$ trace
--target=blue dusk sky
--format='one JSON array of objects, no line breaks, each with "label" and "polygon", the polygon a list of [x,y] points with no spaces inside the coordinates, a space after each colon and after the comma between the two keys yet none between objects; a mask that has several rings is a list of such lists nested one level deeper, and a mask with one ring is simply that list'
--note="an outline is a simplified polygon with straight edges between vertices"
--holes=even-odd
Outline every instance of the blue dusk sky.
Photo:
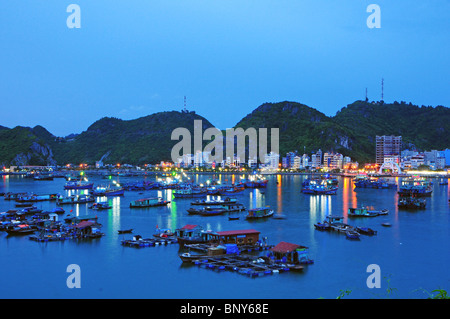
[{"label": "blue dusk sky", "polygon": [[[0,6],[0,85],[1,125],[9,127],[42,125],[57,136],[80,133],[101,117],[111,116],[129,120],[161,111],[182,110],[186,95],[188,108],[207,118],[216,127],[223,129],[233,126],[243,117],[264,102],[296,101],[315,108],[330,116],[348,104],[364,98],[367,87],[369,100],[381,100],[381,79],[384,78],[384,98],[385,102],[404,101],[419,105],[450,106],[450,1],[362,0],[323,1],[319,0],[149,0],[106,1],[102,0],[22,0],[2,2]],[[381,28],[368,29],[366,21],[370,14],[365,10],[373,2],[381,8]],[[81,28],[68,29],[66,21],[70,13],[65,11],[72,2],[80,6]]]}]

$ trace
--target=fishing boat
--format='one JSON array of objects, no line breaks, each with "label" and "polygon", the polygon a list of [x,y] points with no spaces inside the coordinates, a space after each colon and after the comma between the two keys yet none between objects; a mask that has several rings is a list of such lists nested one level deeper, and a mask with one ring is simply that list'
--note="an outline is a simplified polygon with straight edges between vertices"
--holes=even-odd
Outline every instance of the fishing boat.
[{"label": "fishing boat", "polygon": [[229,216],[228,219],[231,220],[238,220],[241,218],[239,217],[235,217]]},{"label": "fishing boat", "polygon": [[52,181],[54,178],[52,174],[38,174],[33,177],[34,180],[43,181],[48,181],[48,180]]},{"label": "fishing boat", "polygon": [[398,192],[399,196],[405,196],[410,197],[408,196],[421,197],[427,197],[431,196],[433,190],[432,187],[431,181],[424,178],[410,178],[403,180]]},{"label": "fishing boat", "polygon": [[143,208],[148,207],[165,206],[167,205],[171,202],[169,201],[164,200],[160,197],[156,197],[152,198],[146,198],[137,200],[130,203],[130,208]]},{"label": "fishing boat", "polygon": [[193,254],[189,252],[184,252],[186,253],[179,254],[179,256],[183,263],[184,262],[193,262],[193,261],[207,257],[209,255],[201,254]]},{"label": "fishing boat", "polygon": [[356,231],[361,234],[368,235],[376,235],[377,233],[378,232],[370,228],[366,227],[356,227]]},{"label": "fishing boat", "polygon": [[120,187],[118,188],[111,188],[109,187],[99,186],[91,190],[91,194],[94,196],[120,196],[124,195],[125,189]]},{"label": "fishing boat", "polygon": [[320,230],[330,230],[330,226],[331,227],[329,223],[327,222],[322,222],[324,223],[317,222],[319,223],[314,224],[315,229]]},{"label": "fishing boat", "polygon": [[93,196],[84,194],[79,194],[81,195],[73,195],[66,197],[59,197],[56,202],[58,206],[62,205],[73,204],[81,204],[86,203],[95,202],[95,198]]},{"label": "fishing boat", "polygon": [[240,187],[234,186],[232,187],[225,187],[220,189],[220,194],[225,195],[238,195],[243,194],[243,193],[245,189],[244,187]]},{"label": "fishing boat", "polygon": [[16,202],[23,203],[31,202],[48,201],[57,200],[57,199],[59,196],[59,194],[52,194],[38,195],[34,194],[28,195],[21,195],[17,196],[16,201]]},{"label": "fishing boat", "polygon": [[11,228],[7,228],[6,231],[8,234],[9,235],[23,235],[35,233],[36,229],[27,224],[19,224],[21,225],[13,226]]},{"label": "fishing boat", "polygon": [[78,180],[80,181],[69,181],[64,185],[64,189],[68,190],[85,189],[92,189],[94,184],[95,183],[84,181]]},{"label": "fishing boat", "polygon": [[98,217],[93,215],[75,216],[71,216],[69,215],[63,220],[67,223],[73,224],[77,224],[83,221],[97,221]]},{"label": "fishing boat", "polygon": [[258,208],[250,209],[248,210],[248,214],[246,217],[246,219],[260,219],[267,218],[273,216],[274,212],[273,210],[267,207],[263,207],[265,208]]},{"label": "fishing boat", "polygon": [[227,212],[227,209],[223,207],[217,207],[211,208],[207,207],[206,209],[200,210],[199,215],[204,216],[213,216],[222,215]]},{"label": "fishing boat", "polygon": [[91,209],[102,210],[106,209],[110,209],[113,207],[111,206],[110,206],[108,202],[96,202],[98,203],[94,203],[90,206],[88,207]]},{"label": "fishing boat", "polygon": [[425,209],[426,205],[426,201],[425,199],[413,197],[412,196],[410,197],[400,197],[398,201],[398,206],[399,208],[410,209]]},{"label": "fishing boat", "polygon": [[224,199],[218,199],[202,200],[198,200],[191,202],[191,205],[197,206],[195,205],[211,206],[216,205],[233,204],[237,203],[237,199],[228,197]]},{"label": "fishing boat", "polygon": [[207,196],[208,194],[206,189],[204,188],[183,188],[181,189],[177,189],[172,192],[173,196],[176,198],[185,198],[200,197]]},{"label": "fishing boat", "polygon": [[211,231],[204,230],[202,226],[189,224],[175,230],[175,235],[178,243],[180,247],[184,247],[186,244],[209,243],[213,242],[217,240],[216,233]]},{"label": "fishing boat", "polygon": [[320,180],[315,179],[304,182],[302,187],[301,192],[305,194],[318,195],[336,195],[338,189],[335,185],[327,183],[325,180]]},{"label": "fishing boat", "polygon": [[348,211],[348,216],[351,217],[375,217],[379,215],[377,212],[373,211],[370,211],[366,208],[362,207],[360,208],[349,208]]},{"label": "fishing boat", "polygon": [[351,239],[360,239],[360,235],[357,231],[353,230],[347,230],[346,233],[346,238]]},{"label": "fishing boat", "polygon": [[439,183],[439,185],[448,185],[448,179],[441,179]]},{"label": "fishing boat", "polygon": [[133,229],[127,229],[123,230],[118,230],[118,232],[119,234],[132,233]]}]

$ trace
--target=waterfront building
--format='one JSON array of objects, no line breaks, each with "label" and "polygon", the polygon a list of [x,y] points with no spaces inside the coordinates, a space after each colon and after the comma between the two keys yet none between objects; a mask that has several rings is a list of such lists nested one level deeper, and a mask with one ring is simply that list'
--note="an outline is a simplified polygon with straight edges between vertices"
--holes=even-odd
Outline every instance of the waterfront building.
[{"label": "waterfront building", "polygon": [[265,161],[264,159],[265,166],[266,168],[273,169],[278,169],[279,163],[279,154],[273,152],[269,152],[271,153],[265,155]]},{"label": "waterfront building", "polygon": [[301,162],[302,158],[299,156],[295,156],[294,159],[294,163],[292,167],[294,169],[300,169],[301,167]]},{"label": "waterfront building", "polygon": [[384,157],[387,156],[400,155],[401,151],[402,140],[402,136],[395,136],[391,135],[391,136],[384,135],[382,136],[376,136],[376,164],[384,164]]}]

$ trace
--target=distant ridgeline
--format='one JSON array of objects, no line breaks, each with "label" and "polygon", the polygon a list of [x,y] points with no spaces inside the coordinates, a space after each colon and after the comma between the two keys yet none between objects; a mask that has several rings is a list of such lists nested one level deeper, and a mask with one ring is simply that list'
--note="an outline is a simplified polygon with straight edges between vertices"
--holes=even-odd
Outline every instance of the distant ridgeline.
[{"label": "distant ridgeline", "polygon": [[[402,135],[403,148],[425,150],[450,148],[450,108],[442,106],[417,106],[410,104],[395,102],[391,104],[357,101],[343,108],[334,117],[329,117],[315,109],[299,103],[286,101],[278,103],[265,103],[246,116],[234,126],[244,128],[279,128],[279,149],[282,156],[288,152],[297,150],[300,154],[313,152],[318,150],[338,152],[361,163],[375,162],[375,135]],[[161,161],[170,161],[172,147],[179,141],[171,139],[172,130],[183,126],[193,132],[194,120],[202,120],[203,130],[213,126],[208,120],[197,114],[183,110],[183,111],[160,112],[133,120],[125,120],[105,117],[95,122],[85,131],[80,134],[73,134],[64,138],[54,136],[41,126],[32,128],[19,126],[12,129],[0,126],[0,164],[7,166],[12,165],[48,165],[72,163],[93,163],[103,158],[105,163],[155,164]]]}]

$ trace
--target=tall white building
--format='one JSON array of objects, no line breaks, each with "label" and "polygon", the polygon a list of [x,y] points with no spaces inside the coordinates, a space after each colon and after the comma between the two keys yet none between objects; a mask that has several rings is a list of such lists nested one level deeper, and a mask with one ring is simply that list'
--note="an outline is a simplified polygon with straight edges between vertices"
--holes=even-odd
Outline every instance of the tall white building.
[{"label": "tall white building", "polygon": [[274,169],[278,169],[279,165],[279,154],[273,152],[269,152],[271,153],[265,155],[265,161],[264,161],[266,169],[267,168]]}]

